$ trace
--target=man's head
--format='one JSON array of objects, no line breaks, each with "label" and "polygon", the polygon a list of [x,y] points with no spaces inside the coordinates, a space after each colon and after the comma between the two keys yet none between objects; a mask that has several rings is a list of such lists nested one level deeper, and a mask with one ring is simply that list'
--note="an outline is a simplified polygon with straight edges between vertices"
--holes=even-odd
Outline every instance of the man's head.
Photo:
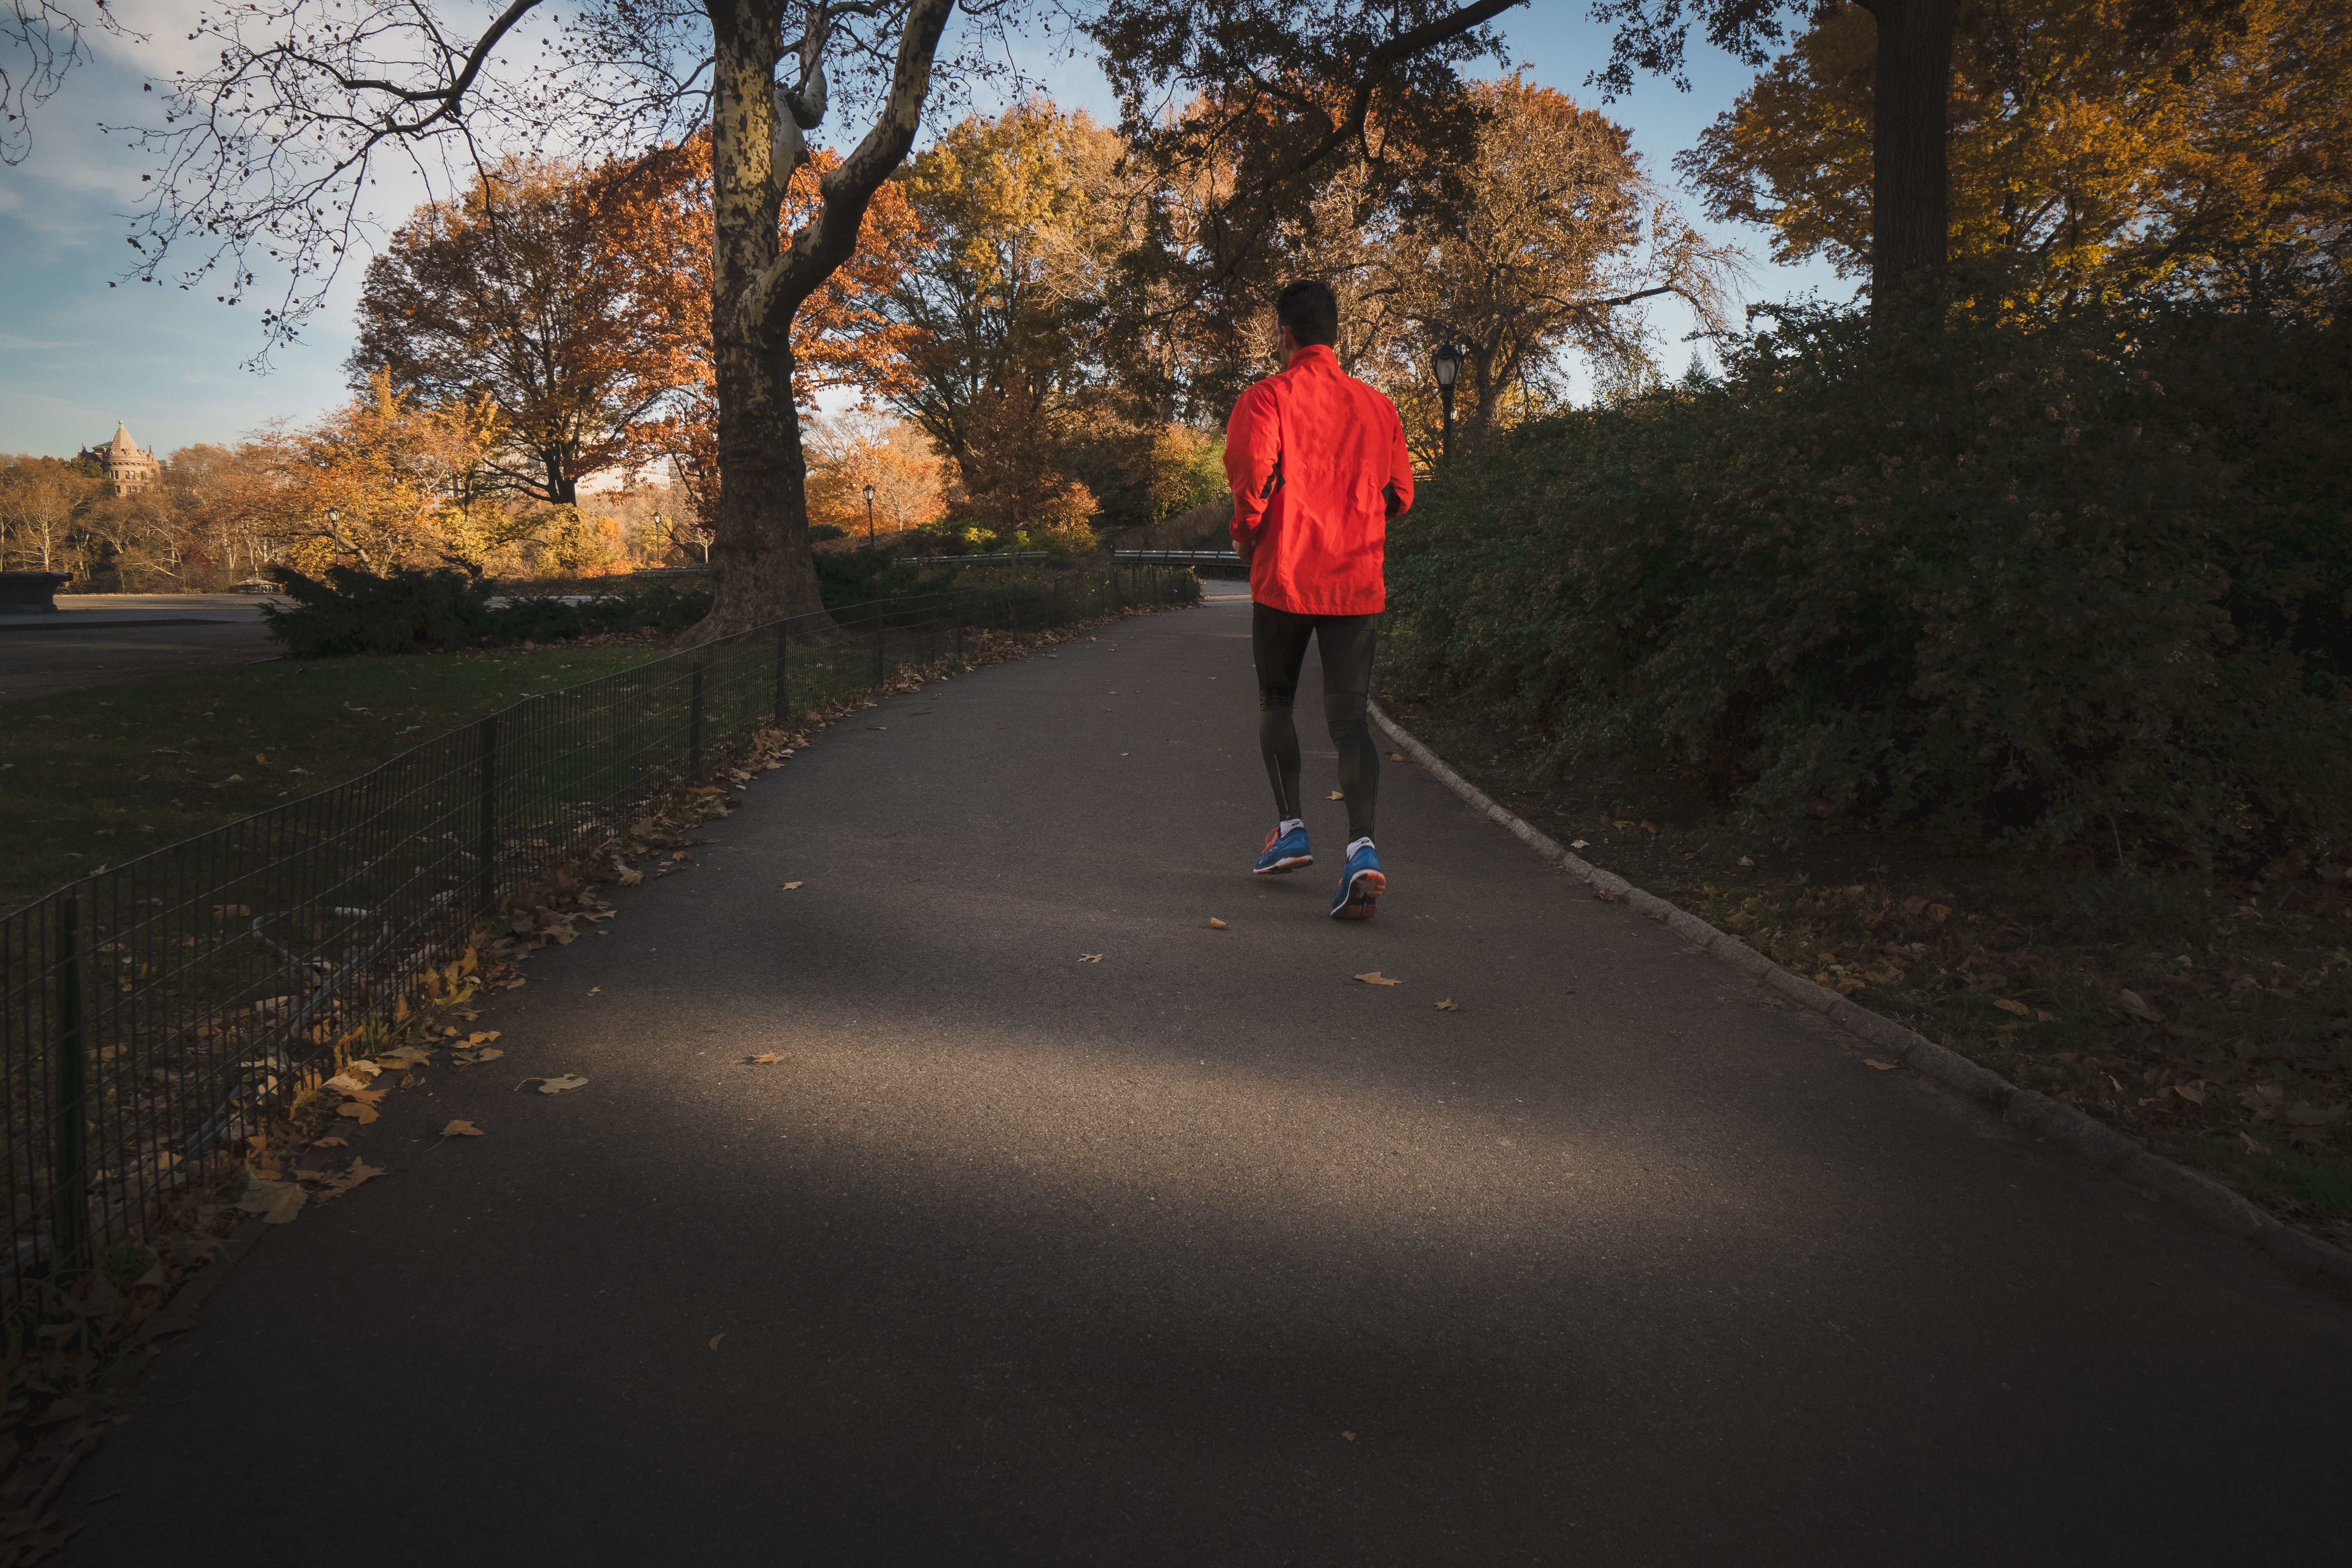
[{"label": "man's head", "polygon": [[1279,326],[1288,332],[1292,343],[1300,346],[1314,344],[1329,346],[1336,342],[1338,321],[1337,300],[1329,288],[1320,281],[1300,280],[1288,285],[1276,299],[1276,317]]}]

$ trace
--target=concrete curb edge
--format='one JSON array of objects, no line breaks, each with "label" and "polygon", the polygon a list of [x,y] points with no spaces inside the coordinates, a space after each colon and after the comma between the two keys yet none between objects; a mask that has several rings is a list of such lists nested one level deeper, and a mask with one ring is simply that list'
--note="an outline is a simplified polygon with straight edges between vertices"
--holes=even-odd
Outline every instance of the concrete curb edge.
[{"label": "concrete curb edge", "polygon": [[1723,963],[1839,1026],[1894,1062],[2000,1111],[2007,1121],[2174,1204],[2207,1226],[2259,1246],[2283,1263],[2317,1274],[2337,1288],[2352,1291],[2352,1254],[2280,1222],[2229,1188],[2179,1163],[2157,1156],[2081,1111],[2011,1082],[1943,1046],[1785,969],[1737,938],[1576,855],[1478,790],[1373,702],[1370,714],[1412,758],[1475,810],[1493,820],[1564,871],[1649,919],[1661,922]]}]

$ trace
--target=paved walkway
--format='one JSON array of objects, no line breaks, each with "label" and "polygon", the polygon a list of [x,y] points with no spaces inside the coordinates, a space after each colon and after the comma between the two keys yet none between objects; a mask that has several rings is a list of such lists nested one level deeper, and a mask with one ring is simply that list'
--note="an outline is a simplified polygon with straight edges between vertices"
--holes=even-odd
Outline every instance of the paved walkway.
[{"label": "paved walkway", "polygon": [[57,615],[0,615],[0,700],[47,696],[127,679],[215,665],[255,662],[278,657],[279,649],[268,640],[257,610],[264,598],[248,595],[68,595],[58,597]]},{"label": "paved walkway", "polygon": [[[1326,868],[1276,881],[1244,874],[1266,823],[1244,605],[1234,598],[891,700],[765,777],[688,872],[620,894],[612,935],[542,954],[490,1014],[508,1058],[390,1099],[358,1148],[395,1174],[268,1237],[142,1386],[139,1411],[77,1478],[70,1516],[91,1521],[67,1564],[1043,1563],[2066,1563],[2340,1561],[2352,1311],[2268,1262],[1905,1074],[1870,1071],[1847,1038],[1766,998],[1654,924],[1589,897],[1409,765],[1388,767],[1381,824],[1395,890],[1370,926],[1329,922]],[[511,1092],[523,1073],[587,1076],[576,1093]],[[450,1117],[473,1118],[488,1136],[427,1148]],[[1338,848],[1339,805],[1316,803],[1318,846]]]}]

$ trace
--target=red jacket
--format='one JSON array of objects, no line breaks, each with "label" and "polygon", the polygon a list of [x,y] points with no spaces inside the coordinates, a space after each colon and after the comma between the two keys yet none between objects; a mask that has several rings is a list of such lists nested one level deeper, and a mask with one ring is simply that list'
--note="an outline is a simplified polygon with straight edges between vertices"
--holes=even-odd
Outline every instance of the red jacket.
[{"label": "red jacket", "polygon": [[1381,613],[1385,607],[1383,557],[1388,510],[1383,491],[1393,485],[1402,514],[1412,503],[1413,481],[1400,416],[1386,396],[1341,372],[1331,347],[1309,344],[1296,351],[1285,370],[1248,389],[1238,401],[1229,422],[1223,464],[1236,501],[1230,531],[1238,548],[1255,550],[1250,565],[1253,601],[1303,615],[1350,616]]}]

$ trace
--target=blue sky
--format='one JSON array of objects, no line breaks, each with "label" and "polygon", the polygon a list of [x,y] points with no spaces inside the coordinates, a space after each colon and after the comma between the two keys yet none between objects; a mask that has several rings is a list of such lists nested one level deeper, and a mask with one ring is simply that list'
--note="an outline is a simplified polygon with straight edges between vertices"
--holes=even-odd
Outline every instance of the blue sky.
[{"label": "blue sky", "polygon": [[[173,28],[173,0],[131,0],[115,7],[158,37],[146,48],[101,38],[96,63],[74,77],[35,122],[36,150],[26,164],[0,169],[0,451],[63,455],[110,437],[119,417],[142,444],[165,454],[185,444],[231,441],[273,420],[302,421],[347,396],[341,365],[350,350],[358,266],[349,268],[331,308],[306,328],[306,342],[278,353],[266,375],[242,368],[260,343],[257,312],[163,287],[116,282],[129,252],[121,216],[134,203],[144,164],[136,153],[97,132],[94,121],[138,118],[144,76],[169,72],[171,51],[186,46]],[[1745,68],[1698,45],[1687,96],[1662,81],[1645,81],[1607,111],[1632,129],[1633,144],[1661,179],[1671,179],[1671,160],[1750,79]],[[1502,21],[1509,48],[1535,79],[1591,101],[1582,81],[1607,56],[1608,32],[1585,19],[1583,0],[1538,0]],[[1769,268],[1760,232],[1727,230],[1757,261],[1749,298],[1776,300],[1813,289],[1841,299],[1849,291],[1822,266]],[[1105,121],[1114,118],[1107,87],[1090,64],[1038,59],[1023,62],[1067,106],[1085,105]],[[396,223],[417,192],[390,194],[384,217]],[[1689,325],[1670,310],[1657,319],[1670,335]],[[1688,351],[1672,344],[1665,360],[1677,370]]]}]

